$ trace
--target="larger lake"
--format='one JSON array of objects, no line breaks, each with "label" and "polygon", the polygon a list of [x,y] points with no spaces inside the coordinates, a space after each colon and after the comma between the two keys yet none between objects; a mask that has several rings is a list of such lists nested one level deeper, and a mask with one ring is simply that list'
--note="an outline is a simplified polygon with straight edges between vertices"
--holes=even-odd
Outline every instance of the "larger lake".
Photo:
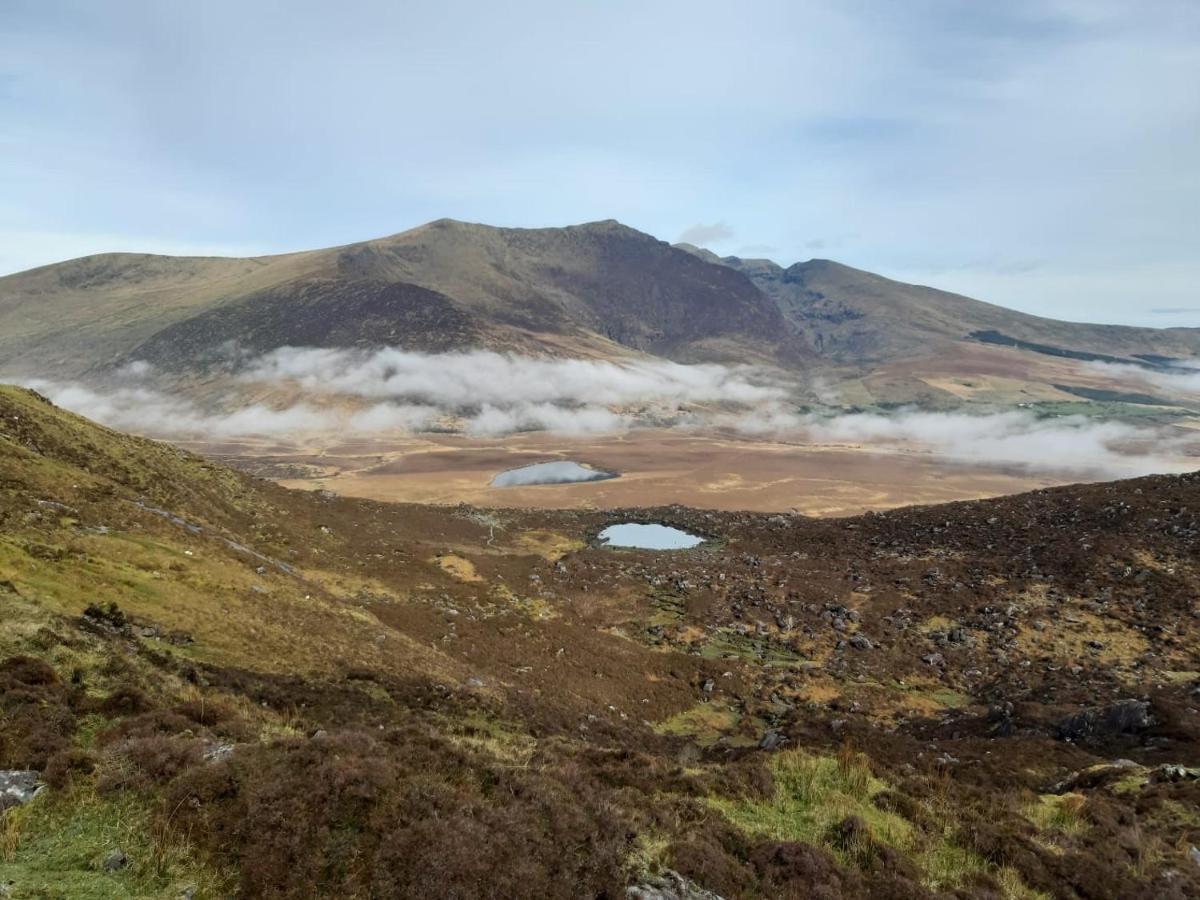
[{"label": "larger lake", "polygon": [[556,461],[529,465],[504,471],[494,477],[491,484],[496,487],[507,487],[575,483],[603,480],[618,477],[616,473],[593,468],[573,461]]}]

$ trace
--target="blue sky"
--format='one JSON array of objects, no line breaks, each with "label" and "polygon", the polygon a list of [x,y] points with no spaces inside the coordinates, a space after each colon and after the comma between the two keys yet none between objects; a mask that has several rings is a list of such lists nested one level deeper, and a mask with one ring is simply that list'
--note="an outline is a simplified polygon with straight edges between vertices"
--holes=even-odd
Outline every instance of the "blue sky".
[{"label": "blue sky", "polygon": [[460,2],[152,0],[4,0],[0,5],[0,273],[105,250],[253,254],[326,246],[393,233],[442,216],[506,225],[540,227],[614,217],[670,241],[690,235],[718,252],[794,261],[820,256],[1054,317],[1158,325],[1200,325],[1200,4],[1193,0],[1020,0],[996,4],[941,0],[805,2]]}]

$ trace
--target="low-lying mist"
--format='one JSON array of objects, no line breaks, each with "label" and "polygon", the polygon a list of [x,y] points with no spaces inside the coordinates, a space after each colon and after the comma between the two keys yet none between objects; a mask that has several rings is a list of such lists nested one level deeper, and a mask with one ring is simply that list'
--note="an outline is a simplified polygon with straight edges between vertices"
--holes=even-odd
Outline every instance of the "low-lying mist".
[{"label": "low-lying mist", "polygon": [[779,375],[745,366],[683,365],[665,361],[616,361],[526,358],[490,352],[423,354],[391,349],[369,352],[307,348],[283,348],[246,362],[234,376],[237,387],[257,396],[306,398],[298,402],[253,402],[237,404],[231,412],[209,410],[184,397],[154,387],[153,372],[144,362],[127,366],[104,383],[89,384],[24,381],[61,406],[118,429],[171,439],[230,440],[244,438],[378,437],[435,430],[481,437],[498,437],[517,432],[543,431],[570,436],[608,434],[645,426],[732,431],[768,439],[930,454],[954,462],[1115,477],[1189,469],[1184,438],[1165,429],[1094,420],[1081,416],[1046,418],[1025,410],[984,414],[900,410],[890,413],[800,413],[795,399],[803,385],[784,383]]},{"label": "low-lying mist", "polygon": [[1200,397],[1200,361],[1190,360],[1180,360],[1171,365],[1165,365],[1155,368],[1150,368],[1118,363],[1094,362],[1089,364],[1090,370],[1113,379],[1159,391],[1171,396]]}]

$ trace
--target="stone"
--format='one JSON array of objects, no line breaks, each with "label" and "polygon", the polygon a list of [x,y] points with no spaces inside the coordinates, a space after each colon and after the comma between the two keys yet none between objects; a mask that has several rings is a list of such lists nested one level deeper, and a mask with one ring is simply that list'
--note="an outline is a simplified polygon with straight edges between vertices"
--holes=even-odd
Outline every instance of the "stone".
[{"label": "stone", "polygon": [[873,649],[873,645],[869,639],[864,635],[860,633],[856,633],[850,637],[849,642],[850,646],[858,650],[869,650]]},{"label": "stone", "polygon": [[1158,768],[1154,774],[1154,780],[1158,782],[1171,782],[1192,781],[1200,779],[1200,768],[1191,768],[1176,764],[1166,764]]},{"label": "stone", "polygon": [[1130,699],[1104,706],[1085,709],[1060,722],[1057,728],[1057,735],[1061,740],[1076,741],[1099,735],[1133,734],[1149,728],[1153,723],[1148,702]]},{"label": "stone", "polygon": [[1200,849],[1194,846],[1190,846],[1188,853],[1189,859],[1196,865],[1200,866]]},{"label": "stone", "polygon": [[787,738],[776,730],[767,730],[763,735],[758,745],[759,749],[768,751],[779,747]]},{"label": "stone", "polygon": [[33,799],[42,788],[37,772],[30,770],[0,770],[0,811],[15,806],[21,805]]},{"label": "stone", "polygon": [[234,750],[234,745],[230,743],[214,743],[203,750],[203,759],[207,762],[214,763],[222,761],[231,756]]},{"label": "stone", "polygon": [[719,895],[698,886],[671,870],[666,870],[661,874],[647,878],[639,884],[626,888],[626,900],[724,900]]},{"label": "stone", "polygon": [[102,870],[106,872],[115,872],[125,868],[129,861],[127,855],[119,849],[114,849],[105,856],[101,864]]}]

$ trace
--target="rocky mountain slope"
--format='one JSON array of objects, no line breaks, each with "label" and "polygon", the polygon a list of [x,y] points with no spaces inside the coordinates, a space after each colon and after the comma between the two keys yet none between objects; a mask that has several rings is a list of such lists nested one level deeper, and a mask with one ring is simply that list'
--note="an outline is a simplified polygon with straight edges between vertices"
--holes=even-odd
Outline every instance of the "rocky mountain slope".
[{"label": "rocky mountain slope", "polygon": [[763,361],[791,366],[802,364],[806,347],[790,334],[777,307],[738,272],[703,261],[614,221],[556,229],[508,229],[441,220],[391,237],[326,250],[243,260],[177,258],[114,254],[86,258],[0,278],[0,364],[8,370],[76,375],[143,358],[182,370],[199,368],[228,352],[231,340],[252,353],[287,345],[354,347],[394,346],[429,351],[483,347],[527,353],[593,357],[646,353],[678,360]]},{"label": "rocky mountain slope", "polygon": [[[553,512],[389,505],[288,491],[162,445],[100,428],[20,389],[0,388],[0,783],[0,880],[13,898],[48,897],[609,897],[941,897],[1187,898],[1200,892],[1200,769],[1197,541],[1200,537],[1200,477],[1158,477],[836,520],[666,509]],[[708,539],[693,551],[655,552],[605,548],[595,536],[615,520],[668,522]]]},{"label": "rocky mountain slope", "polygon": [[789,322],[819,354],[835,362],[866,365],[935,355],[949,343],[967,341],[1020,349],[1061,358],[1153,363],[1191,359],[1200,354],[1200,328],[1155,329],[1067,322],[1031,315],[929,287],[902,283],[828,260],[815,259],[784,267],[769,260],[719,256],[687,244],[676,245],[710,262],[725,265],[745,275],[776,302]]},{"label": "rocky mountain slope", "polygon": [[[1068,323],[1032,316],[931,288],[900,283],[821,259],[783,267],[769,261],[724,258],[688,245],[674,247],[611,220],[564,228],[514,229],[440,220],[391,237],[327,249],[252,259],[175,258],[116,253],[84,258],[0,278],[0,371],[16,377],[93,378],[137,360],[150,362],[188,389],[224,363],[284,346],[369,348],[391,346],[430,352],[482,348],[521,354],[587,358],[662,357],[681,362],[753,363],[783,370],[802,383],[832,385],[833,403],[862,406],[915,402],[940,407],[978,399],[995,404],[1090,401],[1114,386],[1084,368],[1091,361],[1123,362],[1150,370],[1200,355],[1200,329],[1150,329]],[[1115,393],[1152,400],[1157,396],[1143,387],[1117,386]]]}]

